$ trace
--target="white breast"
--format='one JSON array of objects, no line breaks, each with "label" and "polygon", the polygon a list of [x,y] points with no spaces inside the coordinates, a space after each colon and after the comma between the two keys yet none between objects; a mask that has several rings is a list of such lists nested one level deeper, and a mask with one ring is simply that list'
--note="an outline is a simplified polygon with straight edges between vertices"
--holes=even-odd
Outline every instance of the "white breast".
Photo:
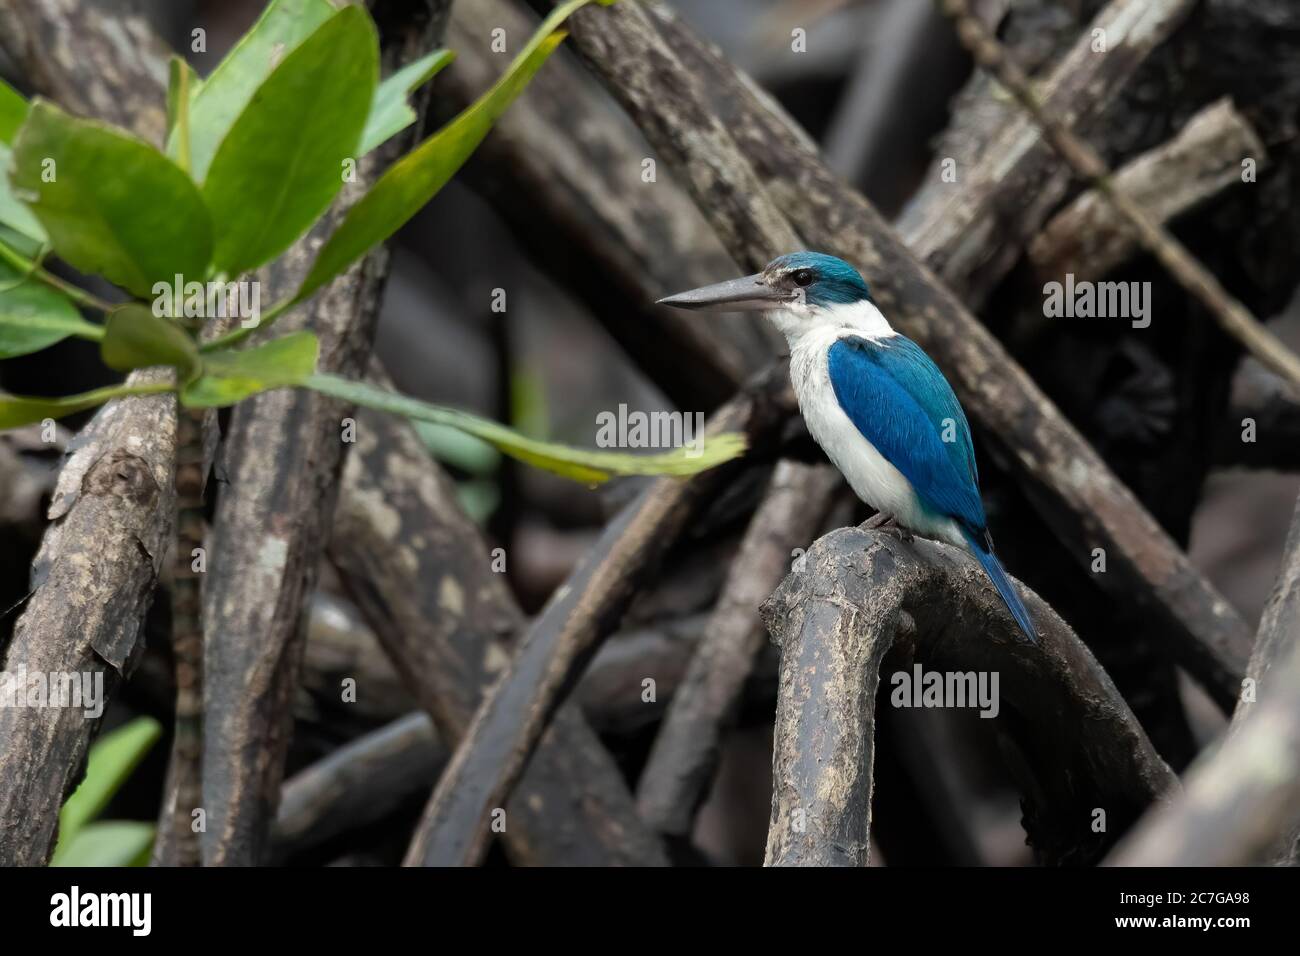
[{"label": "white breast", "polygon": [[837,402],[829,377],[828,350],[837,339],[846,335],[862,335],[858,329],[812,328],[791,338],[791,378],[804,420],[811,435],[841,472],[857,495],[870,506],[895,518],[905,526],[923,535],[939,538],[964,547],[965,543],[953,522],[947,519],[936,520],[926,514],[911,482],[863,436]]}]

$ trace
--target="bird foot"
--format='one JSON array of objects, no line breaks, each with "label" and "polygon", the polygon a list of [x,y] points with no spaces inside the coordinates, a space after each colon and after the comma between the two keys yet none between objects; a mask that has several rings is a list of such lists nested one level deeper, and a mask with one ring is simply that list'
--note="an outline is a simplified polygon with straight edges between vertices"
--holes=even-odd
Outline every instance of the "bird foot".
[{"label": "bird foot", "polygon": [[863,529],[881,531],[896,536],[903,543],[911,543],[914,539],[910,531],[899,524],[894,516],[879,512],[862,524]]}]

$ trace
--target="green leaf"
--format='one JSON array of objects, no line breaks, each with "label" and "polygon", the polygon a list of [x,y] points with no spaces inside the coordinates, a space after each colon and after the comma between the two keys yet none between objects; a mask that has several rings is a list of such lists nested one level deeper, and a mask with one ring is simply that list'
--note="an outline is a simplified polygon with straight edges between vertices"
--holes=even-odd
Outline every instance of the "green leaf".
[{"label": "green leaf", "polygon": [[37,260],[42,250],[42,245],[39,241],[18,232],[0,222],[0,244],[24,260],[33,261]]},{"label": "green leaf", "polygon": [[193,98],[201,82],[194,70],[182,57],[174,55],[169,60],[169,79],[167,91],[167,132],[169,139],[174,139],[176,151],[173,157],[182,170],[189,170],[191,163],[191,148],[190,110]]},{"label": "green leaf", "polygon": [[154,315],[150,308],[141,304],[133,303],[114,310],[108,316],[101,345],[101,357],[107,366],[119,372],[154,366],[171,366],[177,369],[177,381],[183,385],[193,380],[199,373],[201,366],[196,344],[189,334],[170,319]]},{"label": "green leaf", "polygon": [[76,837],[79,831],[100,814],[162,734],[162,728],[158,721],[150,717],[139,717],[104,735],[90,748],[85,777],[61,808],[59,820],[59,849]]},{"label": "green leaf", "polygon": [[[8,145],[0,144],[0,224],[22,236],[27,241],[19,245],[40,247],[48,241],[44,230],[31,210],[14,196],[9,180],[12,166],[12,153]],[[29,248],[19,248],[26,255],[30,254]]]},{"label": "green leaf", "polygon": [[416,121],[417,115],[406,100],[408,96],[429,80],[454,59],[455,52],[441,48],[403,67],[379,85],[376,91],[357,155],[364,155]]},{"label": "green leaf", "polygon": [[102,275],[140,297],[146,297],[156,281],[172,282],[177,274],[193,280],[204,276],[212,250],[211,223],[201,195],[185,173],[155,149],[113,127],[72,117],[38,98],[15,141],[13,182],[16,195],[27,202],[45,229],[56,253],[81,272]]},{"label": "green leaf", "polygon": [[47,418],[56,419],[103,404],[112,399],[135,394],[152,394],[172,390],[170,385],[162,384],[155,387],[110,386],[74,395],[59,397],[16,396],[0,392],[0,431],[42,421]]},{"label": "green leaf", "polygon": [[333,375],[315,374],[302,383],[306,387],[357,405],[397,414],[415,420],[453,427],[485,441],[518,460],[579,481],[597,483],[616,475],[692,475],[742,455],[746,445],[744,435],[729,433],[708,437],[699,453],[694,455],[689,448],[666,453],[644,455],[579,449],[527,438],[500,424],[453,409],[423,402],[364,383],[350,381]]},{"label": "green leaf", "polygon": [[288,247],[323,213],[343,185],[345,159],[354,158],[378,80],[378,38],[368,14],[363,7],[349,6],[327,22],[284,59],[261,87],[217,150],[202,190],[215,224],[214,264],[217,270],[235,276],[265,263]]},{"label": "green leaf", "polygon": [[230,405],[257,393],[276,388],[303,384],[314,372],[319,346],[318,339],[310,332],[295,332],[250,349],[209,353],[204,356],[204,373],[181,392],[181,400],[184,405],[195,407],[220,407]]},{"label": "green leaf", "polygon": [[[261,85],[278,63],[321,25],[339,12],[326,0],[272,0],[256,23],[237,43],[192,96],[191,117],[191,170],[196,181],[203,181],[220,144]],[[179,144],[174,136],[168,142],[168,155],[177,158]]]},{"label": "green leaf", "polygon": [[0,143],[10,144],[27,115],[30,106],[24,97],[2,79],[0,79]]},{"label": "green leaf", "polygon": [[452,427],[419,421],[413,424],[418,437],[432,456],[439,461],[456,467],[472,475],[490,475],[496,471],[500,462],[500,453],[487,443]]},{"label": "green leaf", "polygon": [[499,80],[481,98],[388,169],[369,192],[349,210],[342,223],[325,244],[293,300],[299,303],[347,268],[377,244],[388,238],[427,203],[462,165],[566,35],[554,28],[569,14],[590,0],[570,0],[549,16]]},{"label": "green leaf", "polygon": [[63,294],[36,280],[27,278],[6,263],[0,262],[0,358],[8,358],[38,351],[74,334],[93,339],[100,339],[104,333],[102,328],[83,319],[76,308]]},{"label": "green leaf", "polygon": [[57,867],[142,867],[147,866],[155,835],[155,825],[149,822],[127,821],[108,821],[87,824],[69,841],[61,840],[49,865]]}]

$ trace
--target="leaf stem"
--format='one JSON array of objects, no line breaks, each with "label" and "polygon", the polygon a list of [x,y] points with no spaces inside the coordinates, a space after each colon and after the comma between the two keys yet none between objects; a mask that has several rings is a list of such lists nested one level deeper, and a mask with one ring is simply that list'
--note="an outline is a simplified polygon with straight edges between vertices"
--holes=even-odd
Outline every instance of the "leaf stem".
[{"label": "leaf stem", "polygon": [[0,241],[0,259],[4,260],[27,276],[33,277],[51,287],[62,292],[79,305],[106,313],[114,309],[113,305],[47,271],[36,262],[27,259]]},{"label": "leaf stem", "polygon": [[250,326],[242,326],[200,345],[200,352],[211,352],[227,349],[237,344],[259,329],[269,326],[285,312],[297,303],[292,299],[287,299],[278,303],[262,314],[257,324]]},{"label": "leaf stem", "polygon": [[75,395],[62,397],[65,399],[100,399],[104,402],[118,398],[137,396],[144,396],[172,392],[176,391],[176,385],[169,381],[132,384],[123,383],[89,391]]}]

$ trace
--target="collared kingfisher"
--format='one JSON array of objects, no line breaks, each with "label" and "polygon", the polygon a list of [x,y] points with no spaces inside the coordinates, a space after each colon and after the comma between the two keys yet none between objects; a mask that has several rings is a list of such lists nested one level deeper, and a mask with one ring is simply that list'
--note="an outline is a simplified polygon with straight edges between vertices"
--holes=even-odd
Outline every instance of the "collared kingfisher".
[{"label": "collared kingfisher", "polygon": [[778,257],[758,274],[710,285],[659,300],[663,304],[685,309],[717,312],[762,311],[789,343],[791,380],[808,430],[861,499],[899,527],[967,550],[980,563],[1025,636],[1034,643],[1037,633],[1025,607],[995,555],[979,491],[973,444],[968,423],[953,390],[935,363],[913,341],[895,331],[878,308],[860,274],[846,262],[830,255],[804,251]]}]

